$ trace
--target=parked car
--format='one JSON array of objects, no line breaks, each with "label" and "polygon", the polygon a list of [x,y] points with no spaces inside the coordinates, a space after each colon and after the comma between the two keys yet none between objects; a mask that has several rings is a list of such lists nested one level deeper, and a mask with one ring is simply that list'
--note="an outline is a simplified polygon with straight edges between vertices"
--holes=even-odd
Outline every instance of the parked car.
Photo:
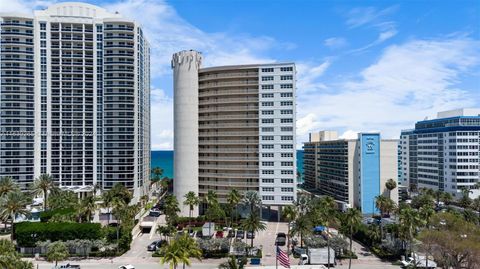
[{"label": "parked car", "polygon": [[127,265],[123,265],[118,267],[118,269],[135,269],[135,267],[133,265],[129,264]]},{"label": "parked car", "polygon": [[275,241],[275,245],[280,246],[285,246],[286,242],[286,234],[282,232],[278,233],[277,232],[277,236]]},{"label": "parked car", "polygon": [[161,211],[156,209],[152,209],[151,211],[150,209],[149,216],[155,217],[159,217],[161,215]]},{"label": "parked car", "polygon": [[227,236],[227,238],[234,238],[235,236],[235,231],[233,230],[229,230]]},{"label": "parked car", "polygon": [[215,235],[216,238],[223,238],[224,236],[224,235],[223,231],[217,231]]},{"label": "parked car", "polygon": [[190,237],[194,237],[195,235],[195,231],[193,229],[189,229],[188,232],[188,233]]},{"label": "parked car", "polygon": [[151,244],[147,246],[147,250],[150,251],[155,251],[162,247],[166,242],[163,240],[157,240],[151,243]]},{"label": "parked car", "polygon": [[200,230],[196,232],[196,237],[198,238],[202,238],[203,236],[203,234],[201,230]]},{"label": "parked car", "polygon": [[247,234],[247,239],[254,239],[255,237],[255,233],[251,231],[248,231]]},{"label": "parked car", "polygon": [[245,232],[242,230],[238,230],[236,234],[236,238],[239,239],[244,239],[245,235]]}]

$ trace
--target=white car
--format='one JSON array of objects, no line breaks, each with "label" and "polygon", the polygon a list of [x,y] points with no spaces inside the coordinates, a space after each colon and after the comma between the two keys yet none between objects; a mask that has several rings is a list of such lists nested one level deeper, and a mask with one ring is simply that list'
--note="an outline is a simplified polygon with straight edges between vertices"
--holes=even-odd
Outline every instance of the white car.
[{"label": "white car", "polygon": [[133,265],[129,264],[127,265],[123,265],[118,267],[118,269],[135,269],[135,267]]}]

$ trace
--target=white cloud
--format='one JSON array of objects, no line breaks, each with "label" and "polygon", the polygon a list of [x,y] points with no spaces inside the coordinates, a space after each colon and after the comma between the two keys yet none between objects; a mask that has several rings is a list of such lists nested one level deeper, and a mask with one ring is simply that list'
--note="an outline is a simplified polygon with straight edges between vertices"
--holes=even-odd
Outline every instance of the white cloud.
[{"label": "white cloud", "polygon": [[391,14],[397,10],[398,6],[395,5],[381,10],[377,10],[376,8],[372,7],[360,7],[351,9],[347,14],[347,19],[346,23],[350,28],[354,28],[373,23],[377,22],[386,16]]},{"label": "white cloud", "polygon": [[339,37],[332,37],[325,40],[324,43],[325,46],[330,48],[333,49],[343,48],[343,47],[347,46],[347,42],[345,38]]},{"label": "white cloud", "polygon": [[44,8],[56,2],[57,1],[35,0],[0,0],[0,12],[13,12],[23,14],[33,14],[33,10]]},{"label": "white cloud", "polygon": [[331,65],[331,61],[327,59],[320,64],[304,63],[298,63],[296,66],[298,77],[297,87],[302,94],[306,92],[317,92],[327,88],[326,86],[316,80],[322,76]]},{"label": "white cloud", "polygon": [[[468,94],[468,90],[478,93],[478,89],[460,89],[457,84],[462,76],[479,63],[480,52],[479,48],[480,42],[462,37],[443,40],[412,40],[404,44],[391,46],[384,50],[378,61],[363,70],[358,78],[345,80],[330,84],[327,88],[336,90],[306,92],[298,97],[298,117],[301,129],[298,140],[300,144],[308,138],[307,133],[321,129],[336,130],[343,132],[350,130],[368,131],[373,129],[382,131],[383,136],[389,138],[397,138],[401,129],[413,127],[414,122],[421,120],[425,116],[434,114],[438,111],[462,107],[470,107],[479,102],[480,96]],[[311,84],[319,83],[322,88],[326,86],[321,80],[307,81]]]},{"label": "white cloud", "polygon": [[340,138],[343,139],[356,139],[358,138],[358,134],[359,132],[351,130],[348,130],[346,131],[342,134],[338,137]]},{"label": "white cloud", "polygon": [[173,99],[166,94],[162,89],[152,89],[151,94],[151,131],[152,149],[158,150],[159,149],[173,149]]},{"label": "white cloud", "polygon": [[264,36],[255,37],[240,33],[207,33],[190,24],[177,14],[175,9],[162,0],[121,0],[121,1],[110,3],[104,7],[110,11],[117,11],[124,16],[128,18],[132,18],[141,23],[152,48],[152,53],[151,57],[152,65],[152,77],[157,77],[171,74],[170,66],[170,62],[172,54],[181,50],[196,49],[204,54],[204,66],[234,64],[265,62],[273,62],[274,60],[263,56],[263,52],[273,47],[292,48],[293,44],[278,42],[272,38]]}]

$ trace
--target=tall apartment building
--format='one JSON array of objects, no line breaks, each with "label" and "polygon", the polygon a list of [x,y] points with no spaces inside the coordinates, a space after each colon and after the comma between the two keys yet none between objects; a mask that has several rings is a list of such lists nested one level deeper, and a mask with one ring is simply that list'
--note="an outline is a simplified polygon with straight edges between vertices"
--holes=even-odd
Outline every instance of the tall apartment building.
[{"label": "tall apartment building", "polygon": [[[287,205],[296,199],[295,109],[295,82],[296,72],[294,63],[246,65],[201,68],[202,55],[194,51],[182,51],[173,55],[172,66],[174,70],[174,147],[175,151],[174,164],[174,193],[181,201],[187,192],[193,191],[203,197],[210,190],[215,191],[221,202],[225,202],[227,193],[234,188],[242,192],[251,190],[258,191],[264,205]],[[188,214],[188,207],[183,207],[182,214]]]},{"label": "tall apartment building", "polygon": [[40,174],[48,173],[62,186],[76,190],[90,189],[97,183],[106,190],[118,182],[133,190],[137,197],[146,189],[150,173],[150,74],[149,45],[140,26],[135,22],[92,5],[81,3],[60,3],[35,12],[33,16],[17,14],[0,14],[1,61],[0,156],[0,176],[11,176],[23,189],[27,189]]},{"label": "tall apartment building", "polygon": [[402,162],[399,173],[401,177],[400,182],[413,189],[426,188],[448,192],[458,197],[462,188],[473,190],[477,188],[475,184],[480,181],[480,160],[479,156],[480,138],[480,109],[458,109],[438,113],[437,118],[420,121],[415,124],[415,129],[402,131],[400,138],[401,151],[398,156]]},{"label": "tall apartment building", "polygon": [[398,140],[382,139],[379,133],[358,133],[358,139],[338,139],[336,132],[328,131],[310,134],[309,142],[304,142],[304,164],[305,182],[307,189],[317,194],[331,196],[344,208],[349,206],[361,209],[363,214],[369,214],[379,212],[375,207],[375,197],[379,195],[390,195],[391,200],[398,201],[398,190],[394,189],[391,193],[385,187],[386,181],[390,179],[397,181],[397,166]]}]

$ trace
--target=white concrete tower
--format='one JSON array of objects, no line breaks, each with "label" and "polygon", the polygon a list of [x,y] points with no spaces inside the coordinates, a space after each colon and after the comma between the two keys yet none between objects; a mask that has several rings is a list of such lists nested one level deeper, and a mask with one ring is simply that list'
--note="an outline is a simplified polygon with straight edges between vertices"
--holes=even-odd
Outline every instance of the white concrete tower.
[{"label": "white concrete tower", "polygon": [[[179,205],[181,210],[180,215],[185,216],[189,216],[189,207],[183,205],[185,194],[191,191],[198,195],[199,188],[198,159],[198,108],[199,102],[198,94],[199,90],[198,77],[199,69],[201,65],[202,57],[200,53],[192,50],[188,51],[182,51],[174,54],[172,60],[172,67],[174,71],[174,173],[174,193],[179,202]],[[193,216],[198,216],[198,210],[194,209]]]}]

